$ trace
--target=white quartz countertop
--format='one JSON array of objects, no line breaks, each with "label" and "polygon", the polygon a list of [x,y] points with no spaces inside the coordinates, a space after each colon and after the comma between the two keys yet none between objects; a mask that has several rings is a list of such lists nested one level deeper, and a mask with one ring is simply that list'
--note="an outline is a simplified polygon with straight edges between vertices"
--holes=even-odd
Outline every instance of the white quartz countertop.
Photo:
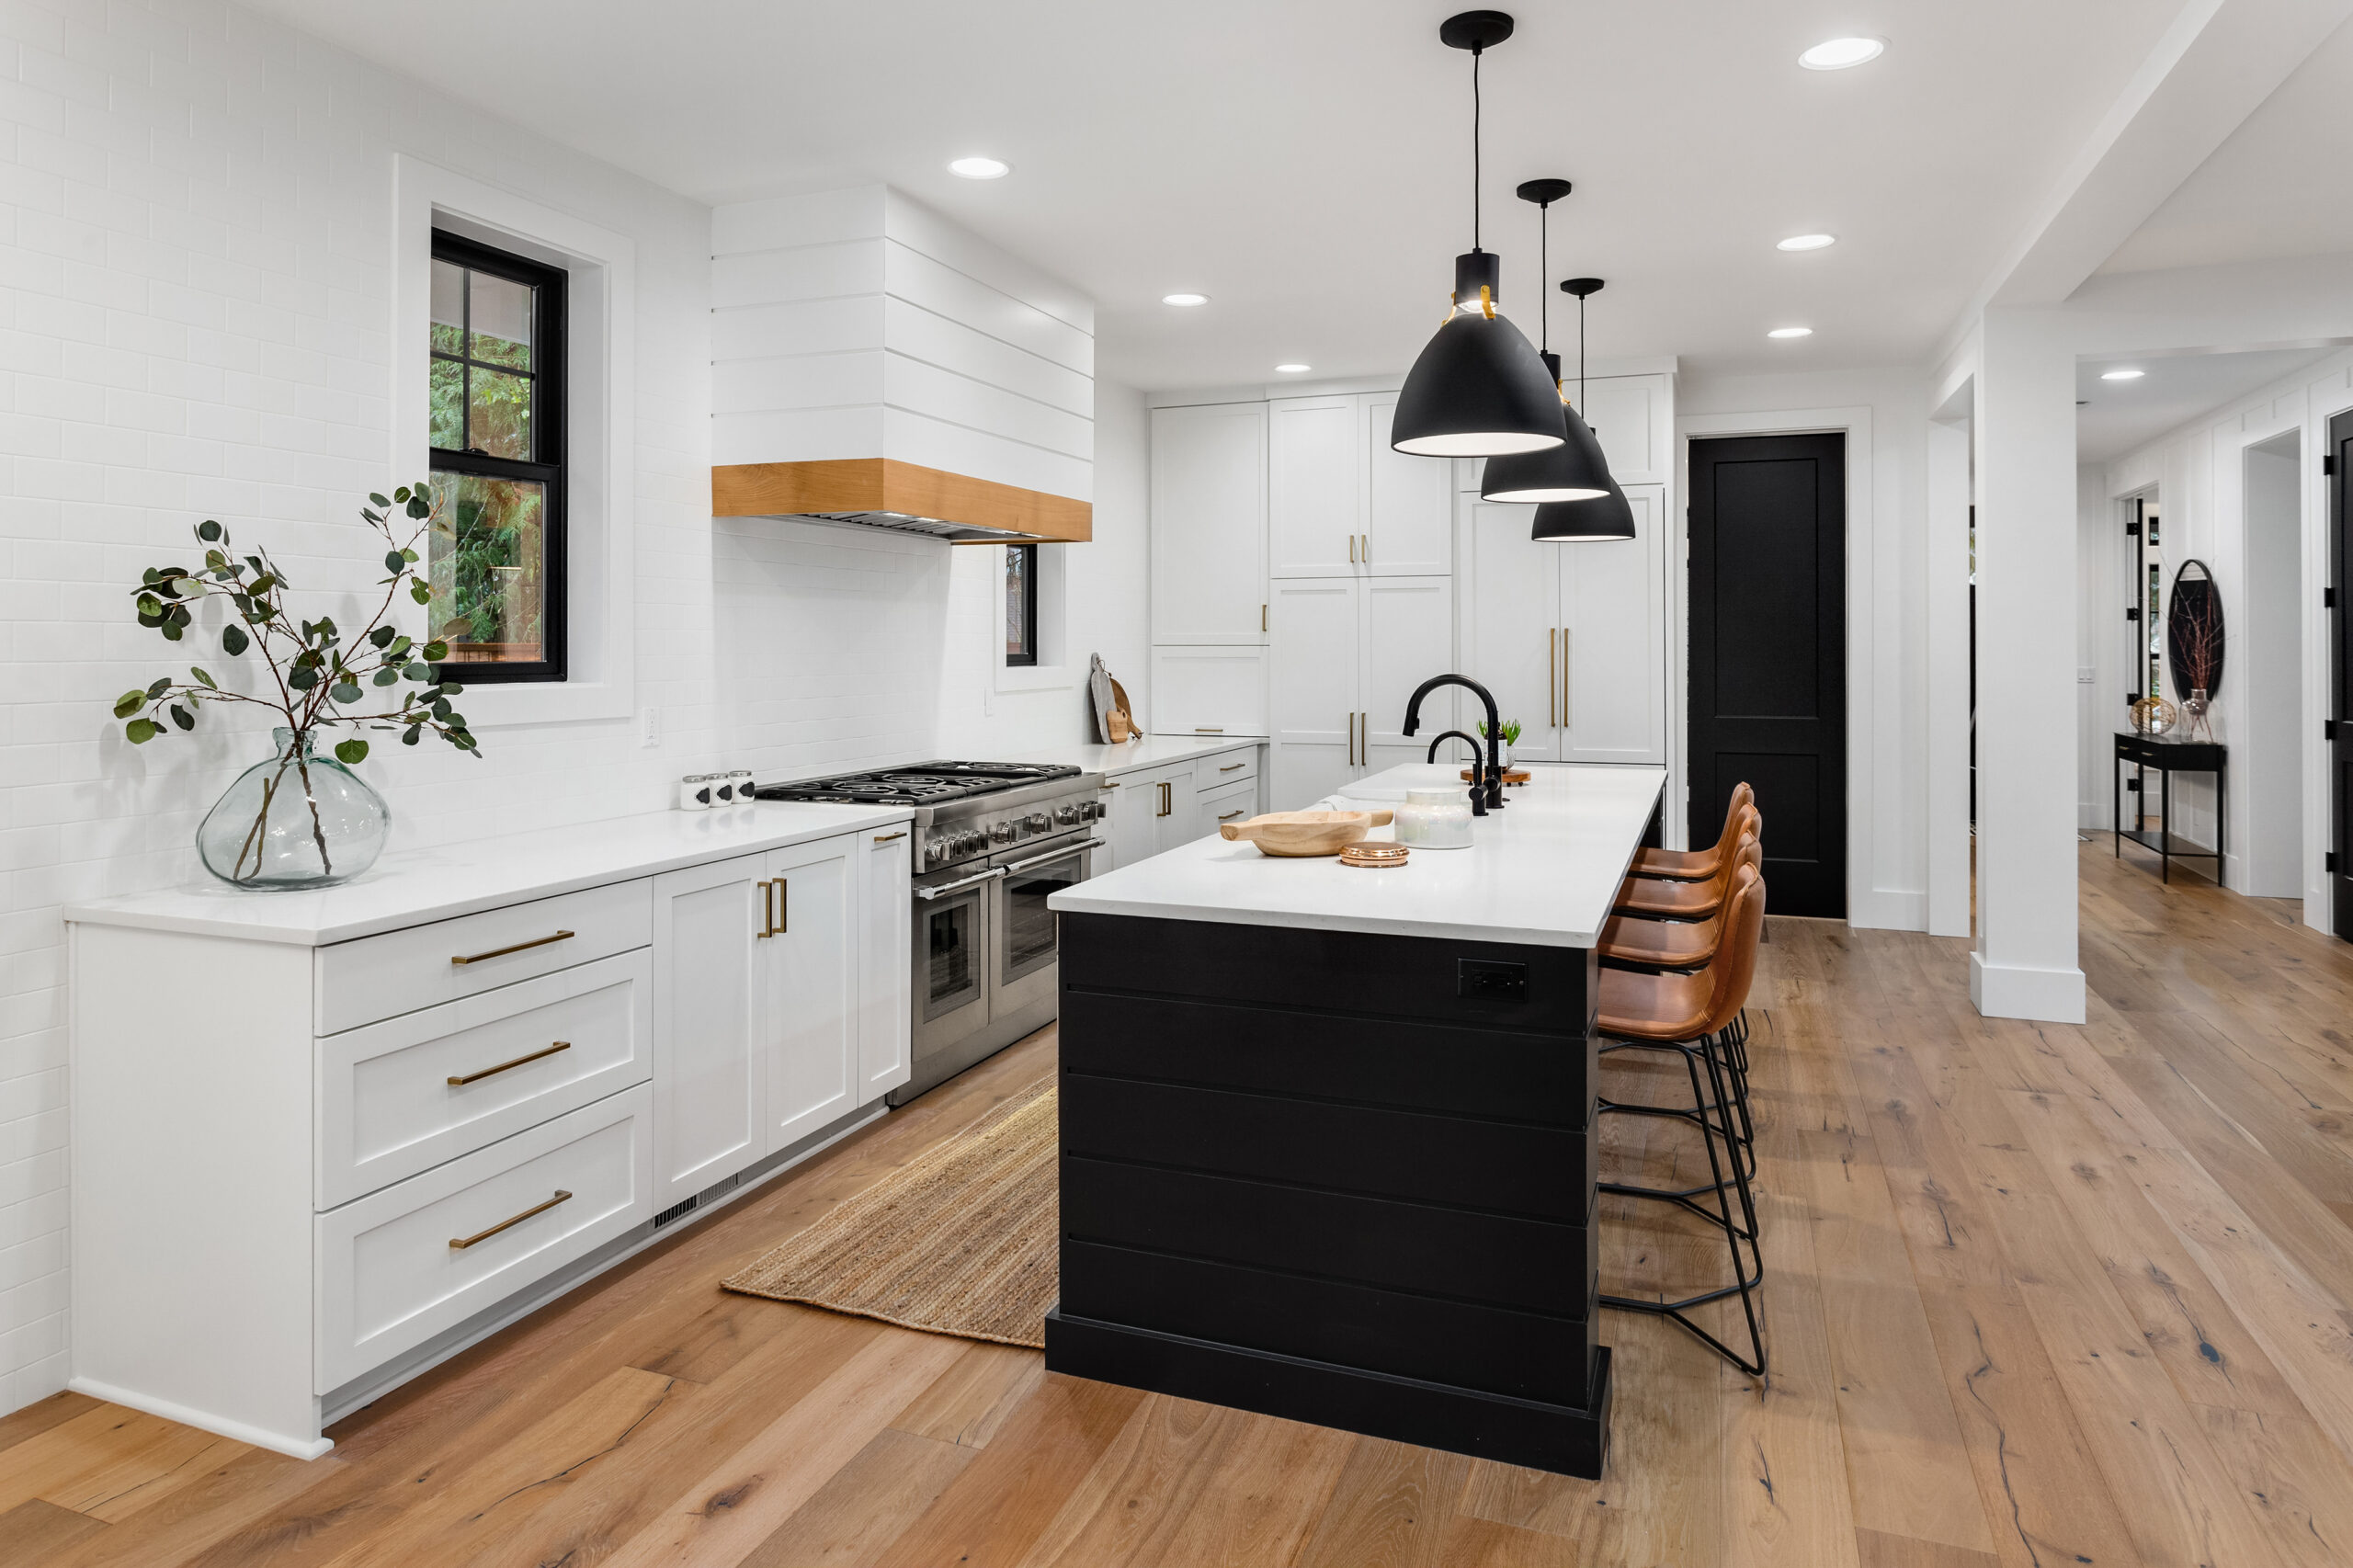
[{"label": "white quartz countertop", "polygon": [[1260,737],[1148,735],[1120,744],[1072,744],[1025,754],[1010,760],[1075,765],[1083,771],[1113,775],[1139,768],[1172,766],[1218,753],[1261,744]]},{"label": "white quartz countertop", "polygon": [[[1474,821],[1472,846],[1455,850],[1415,849],[1403,868],[1370,870],[1342,866],[1336,858],[1279,858],[1263,856],[1253,845],[1208,836],[1053,894],[1049,906],[1060,911],[1568,947],[1590,947],[1596,942],[1665,783],[1663,767],[1566,766],[1535,769],[1530,783],[1507,790],[1506,809]],[[1402,800],[1407,787],[1461,786],[1458,765],[1405,765],[1358,782],[1336,805],[1372,808]],[[1391,839],[1393,831],[1381,827],[1371,837]]]},{"label": "white quartz countertop", "polygon": [[239,890],[209,876],[171,888],[65,907],[66,920],[307,946],[322,946],[500,906],[911,820],[907,807],[762,802],[701,812],[670,811],[596,821],[436,847],[389,851],[366,873],[347,883],[315,891],[270,892]]}]

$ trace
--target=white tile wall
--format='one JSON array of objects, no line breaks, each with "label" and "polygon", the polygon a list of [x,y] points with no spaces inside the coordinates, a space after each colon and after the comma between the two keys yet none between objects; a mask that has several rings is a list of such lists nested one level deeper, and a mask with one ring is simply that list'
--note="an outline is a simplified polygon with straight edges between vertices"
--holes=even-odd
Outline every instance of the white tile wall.
[{"label": "white tile wall", "polygon": [[[660,808],[676,775],[734,762],[771,776],[942,751],[1006,753],[1084,738],[1084,704],[1076,691],[989,696],[995,550],[957,550],[886,535],[708,517],[710,211],[218,0],[0,0],[0,1413],[55,1391],[66,1379],[66,1076],[61,902],[199,876],[188,841],[202,812],[263,743],[250,731],[127,747],[108,711],[112,696],[191,656],[134,625],[122,590],[143,566],[180,556],[192,521],[213,515],[278,551],[322,608],[373,574],[354,500],[406,477],[383,472],[391,437],[390,240],[393,152],[426,158],[631,235],[638,244],[637,662],[640,701],[655,708],[661,742],[648,750],[624,722],[485,731],[483,759],[396,748],[364,766],[393,804],[396,843],[461,842],[516,828]],[[1112,388],[1098,462],[1117,477],[1097,493],[1097,544],[1073,549],[1071,638],[1080,655],[1101,646],[1132,688],[1142,673],[1142,422],[1134,394]],[[158,996],[159,1017],[200,1002]]]}]

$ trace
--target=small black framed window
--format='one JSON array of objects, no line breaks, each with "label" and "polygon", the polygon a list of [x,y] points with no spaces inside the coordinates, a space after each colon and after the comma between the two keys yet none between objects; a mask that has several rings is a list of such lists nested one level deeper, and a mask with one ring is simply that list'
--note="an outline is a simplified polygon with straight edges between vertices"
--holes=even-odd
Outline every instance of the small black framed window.
[{"label": "small black framed window", "polygon": [[1038,665],[1037,602],[1037,544],[1028,543],[1006,546],[1006,642],[1005,663],[1007,667]]},{"label": "small black framed window", "polygon": [[430,433],[432,480],[443,509],[428,543],[427,566],[435,595],[428,615],[429,633],[449,644],[444,673],[465,683],[562,681],[566,678],[565,272],[437,229],[433,233],[430,344]]}]

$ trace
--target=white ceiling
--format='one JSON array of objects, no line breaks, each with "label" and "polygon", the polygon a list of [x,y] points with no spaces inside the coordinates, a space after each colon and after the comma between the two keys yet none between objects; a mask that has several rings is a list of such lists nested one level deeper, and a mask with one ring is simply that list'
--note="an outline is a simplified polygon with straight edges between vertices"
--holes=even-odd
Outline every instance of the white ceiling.
[{"label": "white ceiling", "polygon": [[2353,23],[2331,36],[2165,200],[2099,270],[2120,273],[2353,251],[2353,201],[2347,200],[2353,164]]},{"label": "white ceiling", "polygon": [[[2317,348],[2081,361],[2077,368],[2077,461],[2085,465],[2105,462],[2340,350]],[[2125,367],[2143,369],[2144,376],[2131,381],[2102,381],[2105,371]]]},{"label": "white ceiling", "polygon": [[[247,0],[302,28],[673,188],[709,201],[885,180],[1094,293],[1103,374],[1154,388],[1265,381],[1278,360],[1307,361],[1320,377],[1392,371],[1408,362],[1441,314],[1455,252],[1469,248],[1469,60],[1436,41],[1446,0],[896,0],[857,5],[763,0]],[[1536,214],[1509,193],[1521,179],[1559,175],[1579,187],[1557,210],[1552,273],[1607,277],[1590,324],[1596,356],[1671,354],[1722,372],[1918,361],[1953,320],[2178,10],[2178,0],[1982,0],[1936,6],[1889,0],[1748,0],[1742,4],[1552,4],[1521,7],[1519,35],[1487,58],[1486,241],[1506,256],[1506,306],[1533,328]],[[1802,47],[1853,31],[1889,38],[1886,56],[1856,71],[1813,74],[1793,63]],[[990,185],[950,177],[945,160],[978,151],[1010,160],[1016,172]],[[1831,251],[1784,256],[1773,241],[1813,229],[1841,236]],[[1210,307],[1180,312],[1156,301],[1179,288],[1210,293]],[[1813,338],[1768,345],[1766,329],[1811,324]]]}]

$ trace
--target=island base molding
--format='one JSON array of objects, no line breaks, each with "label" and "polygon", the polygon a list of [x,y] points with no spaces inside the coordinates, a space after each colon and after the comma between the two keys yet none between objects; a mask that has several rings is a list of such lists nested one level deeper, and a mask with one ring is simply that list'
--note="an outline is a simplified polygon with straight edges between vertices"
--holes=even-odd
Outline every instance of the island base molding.
[{"label": "island base molding", "polygon": [[1048,1370],[1586,1479],[1599,1479],[1605,1462],[1613,1389],[1609,1349],[1597,1346],[1592,1367],[1590,1403],[1581,1410],[1072,1316],[1055,1309],[1047,1315],[1045,1357]]}]

